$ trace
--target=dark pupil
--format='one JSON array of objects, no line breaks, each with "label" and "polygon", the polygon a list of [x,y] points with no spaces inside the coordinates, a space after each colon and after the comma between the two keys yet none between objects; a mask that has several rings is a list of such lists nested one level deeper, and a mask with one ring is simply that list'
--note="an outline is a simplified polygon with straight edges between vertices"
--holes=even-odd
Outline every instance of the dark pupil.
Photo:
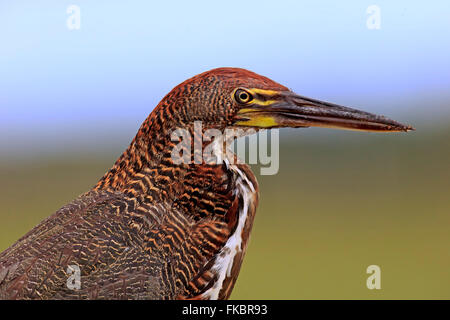
[{"label": "dark pupil", "polygon": [[244,101],[248,99],[248,95],[246,93],[242,93],[239,95],[240,99]]}]

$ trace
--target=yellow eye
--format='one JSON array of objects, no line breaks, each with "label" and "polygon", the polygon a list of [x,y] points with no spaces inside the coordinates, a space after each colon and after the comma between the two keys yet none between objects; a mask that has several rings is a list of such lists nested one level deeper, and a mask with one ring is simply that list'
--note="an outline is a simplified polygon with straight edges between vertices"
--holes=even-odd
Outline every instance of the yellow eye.
[{"label": "yellow eye", "polygon": [[236,101],[239,103],[244,104],[248,103],[253,100],[253,96],[247,91],[243,89],[237,89],[234,96]]}]

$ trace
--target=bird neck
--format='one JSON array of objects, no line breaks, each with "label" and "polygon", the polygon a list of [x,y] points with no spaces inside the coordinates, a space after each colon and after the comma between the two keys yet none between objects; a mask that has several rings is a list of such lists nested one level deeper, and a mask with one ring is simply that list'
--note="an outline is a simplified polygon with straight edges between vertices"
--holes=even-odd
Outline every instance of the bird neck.
[{"label": "bird neck", "polygon": [[[198,140],[193,123],[185,124],[174,120],[173,116],[161,116],[161,106],[158,106],[143,123],[138,132],[127,149],[117,160],[113,166],[100,180],[93,189],[99,190],[120,191],[120,192],[129,191],[133,192],[136,188],[136,180],[142,180],[144,176],[150,185],[159,185],[158,178],[162,178],[161,171],[170,172],[169,179],[181,179],[189,172],[198,171],[200,167],[211,165],[223,165],[223,155],[219,155],[219,149],[216,142],[211,148],[213,156],[219,156],[219,162],[214,158],[203,158],[203,154],[196,155]],[[172,152],[181,141],[172,141],[172,132],[178,129],[182,129],[189,134],[191,138],[190,142],[191,150],[188,154],[191,162],[187,163],[181,163],[174,161]],[[200,136],[201,151],[206,150],[212,141],[203,141]],[[233,153],[228,151],[228,156],[234,157]],[[226,150],[225,143],[221,150]],[[162,181],[162,185],[167,184],[167,182]]]}]

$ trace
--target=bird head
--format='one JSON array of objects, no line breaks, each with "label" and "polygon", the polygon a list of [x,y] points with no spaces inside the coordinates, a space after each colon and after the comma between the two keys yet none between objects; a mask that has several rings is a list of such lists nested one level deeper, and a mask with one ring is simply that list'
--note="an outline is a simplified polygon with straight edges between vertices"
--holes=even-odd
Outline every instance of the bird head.
[{"label": "bird head", "polygon": [[252,128],[257,130],[262,128],[301,127],[323,127],[356,130],[385,132],[406,131],[413,130],[412,126],[407,126],[385,117],[323,101],[316,100],[299,95],[270,79],[244,69],[234,68],[219,68],[205,72],[185,81],[175,88],[163,101],[168,101],[177,106],[169,111],[179,124],[197,121],[201,121],[206,129],[211,128],[223,130],[225,128]]}]

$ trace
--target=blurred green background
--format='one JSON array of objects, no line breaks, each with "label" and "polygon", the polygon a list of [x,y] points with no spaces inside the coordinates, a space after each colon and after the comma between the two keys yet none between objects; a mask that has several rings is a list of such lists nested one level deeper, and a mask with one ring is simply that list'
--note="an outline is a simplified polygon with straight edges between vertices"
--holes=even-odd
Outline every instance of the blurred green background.
[{"label": "blurred green background", "polygon": [[[413,299],[450,299],[450,214],[450,138],[449,121],[437,127],[415,123],[417,131],[408,133],[378,134],[315,129],[281,130],[280,169],[278,174],[273,176],[258,176],[261,198],[247,254],[232,299]],[[6,248],[44,218],[92,186],[112,164],[122,150],[117,146],[110,155],[104,152],[72,153],[49,157],[45,156],[4,160],[0,167],[0,202],[2,206],[0,213],[0,251]],[[381,290],[368,290],[366,286],[366,268],[373,264],[381,266]],[[254,166],[255,173],[259,173],[259,166]]]}]

